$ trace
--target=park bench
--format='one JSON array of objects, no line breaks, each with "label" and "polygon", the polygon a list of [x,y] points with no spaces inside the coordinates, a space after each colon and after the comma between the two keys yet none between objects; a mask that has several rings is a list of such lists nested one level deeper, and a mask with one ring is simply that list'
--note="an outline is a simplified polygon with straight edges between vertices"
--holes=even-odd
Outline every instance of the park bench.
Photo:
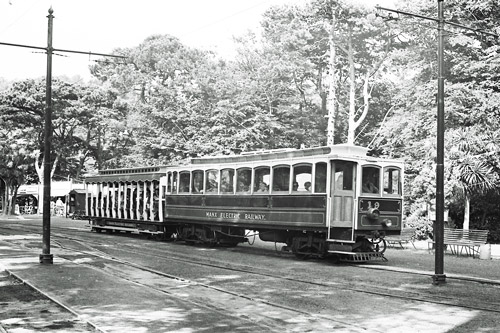
[{"label": "park bench", "polygon": [[386,236],[385,239],[389,247],[395,247],[398,243],[401,248],[404,248],[403,243],[411,243],[415,249],[414,241],[415,233],[416,229],[411,228],[401,229],[401,233],[400,235],[396,235]]},{"label": "park bench", "polygon": [[[479,254],[480,250],[480,246],[486,244],[489,231],[487,230],[465,229],[454,229],[444,228],[443,242],[445,246],[445,249],[449,248],[452,254],[459,256],[464,252],[467,256],[471,255],[474,259]],[[434,241],[429,241],[429,248],[432,243],[432,248],[434,248]]]}]

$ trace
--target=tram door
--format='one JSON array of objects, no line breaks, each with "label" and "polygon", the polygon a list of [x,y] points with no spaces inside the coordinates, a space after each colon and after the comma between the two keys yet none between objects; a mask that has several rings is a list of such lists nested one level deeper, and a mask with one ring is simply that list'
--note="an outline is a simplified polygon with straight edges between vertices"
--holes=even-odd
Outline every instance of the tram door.
[{"label": "tram door", "polygon": [[354,215],[355,181],[356,173],[356,163],[349,161],[335,160],[331,162],[332,164],[331,191],[331,207],[332,211],[330,215],[330,239],[349,241],[353,241]]}]

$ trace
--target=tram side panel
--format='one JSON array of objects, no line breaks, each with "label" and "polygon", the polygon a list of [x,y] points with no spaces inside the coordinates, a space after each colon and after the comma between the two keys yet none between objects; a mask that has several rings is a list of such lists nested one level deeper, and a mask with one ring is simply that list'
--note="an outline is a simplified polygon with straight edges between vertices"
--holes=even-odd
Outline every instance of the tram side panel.
[{"label": "tram side panel", "polygon": [[[285,242],[289,231],[295,232],[310,231],[326,231],[326,195],[172,195],[167,197],[166,204],[166,218],[168,222],[183,222],[215,230],[222,228],[229,228],[242,230],[247,229],[259,231],[262,239],[270,241],[269,237],[273,237],[273,241]],[[265,235],[272,232],[272,236]]]}]

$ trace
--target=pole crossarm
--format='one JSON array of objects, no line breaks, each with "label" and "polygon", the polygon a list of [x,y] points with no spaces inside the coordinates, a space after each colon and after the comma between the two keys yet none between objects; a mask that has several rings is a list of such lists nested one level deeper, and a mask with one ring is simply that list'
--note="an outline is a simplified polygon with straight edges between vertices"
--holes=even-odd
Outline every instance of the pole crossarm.
[{"label": "pole crossarm", "polygon": [[[378,10],[376,11],[381,11],[381,10],[395,13],[408,16],[415,17],[427,20],[433,21],[439,23],[439,19],[425,16],[393,9],[381,7],[377,5],[377,6],[374,7]],[[482,34],[489,35],[495,37],[500,37],[499,35],[479,29],[471,28],[454,22],[443,20],[442,23],[460,28]]]},{"label": "pole crossarm", "polygon": [[[58,52],[73,53],[91,55],[120,58],[127,58],[126,56],[110,54],[98,53],[87,51],[68,50],[64,49],[51,48],[51,52],[55,51]],[[19,44],[12,43],[0,42],[0,45],[10,46],[35,49],[48,51],[48,47],[42,47],[29,45]]]}]

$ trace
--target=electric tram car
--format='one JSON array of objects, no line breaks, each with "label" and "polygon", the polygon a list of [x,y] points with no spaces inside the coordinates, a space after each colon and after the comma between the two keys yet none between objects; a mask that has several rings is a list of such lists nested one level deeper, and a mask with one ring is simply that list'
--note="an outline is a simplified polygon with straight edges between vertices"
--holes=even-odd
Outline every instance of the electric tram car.
[{"label": "electric tram car", "polygon": [[252,152],[239,155],[193,158],[188,165],[103,170],[97,175],[86,179],[87,214],[93,231],[100,232],[137,232],[186,242],[233,246],[248,240],[249,234],[258,236],[262,241],[284,243],[284,248],[303,258],[332,256],[347,261],[365,261],[377,258],[384,258],[385,245],[384,236],[401,234],[402,214],[403,163],[397,160],[376,158],[369,155],[366,148],[347,144],[304,149],[288,149]]}]

